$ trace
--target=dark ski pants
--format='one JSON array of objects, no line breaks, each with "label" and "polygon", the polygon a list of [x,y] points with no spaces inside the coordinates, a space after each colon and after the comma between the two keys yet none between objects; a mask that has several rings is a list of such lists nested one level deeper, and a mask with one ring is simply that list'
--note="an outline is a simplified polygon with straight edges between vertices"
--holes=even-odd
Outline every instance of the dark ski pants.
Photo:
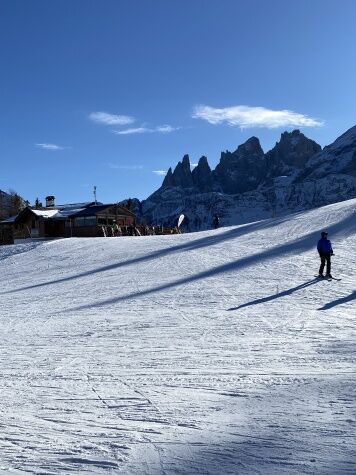
[{"label": "dark ski pants", "polygon": [[331,257],[329,253],[327,254],[320,253],[321,264],[319,270],[319,274],[322,274],[324,270],[325,264],[326,262],[327,268],[326,273],[329,274],[331,273]]}]

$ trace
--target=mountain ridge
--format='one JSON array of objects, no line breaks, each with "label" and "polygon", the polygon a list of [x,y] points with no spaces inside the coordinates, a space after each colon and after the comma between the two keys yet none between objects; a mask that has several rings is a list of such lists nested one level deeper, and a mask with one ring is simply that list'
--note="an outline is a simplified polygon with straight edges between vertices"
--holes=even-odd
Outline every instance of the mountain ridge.
[{"label": "mountain ridge", "polygon": [[191,171],[189,155],[185,155],[173,170],[169,168],[161,186],[145,200],[140,203],[141,219],[155,223],[174,224],[178,214],[183,213],[187,216],[186,225],[187,230],[208,229],[211,225],[212,218],[216,213],[220,216],[223,225],[238,224],[254,219],[261,219],[294,211],[308,209],[356,197],[356,125],[345,132],[332,143],[323,148],[313,140],[307,137],[299,130],[282,132],[279,140],[271,150],[264,152],[257,137],[251,137],[233,151],[221,152],[220,160],[214,170],[210,168],[207,157],[202,156],[197,166]]}]

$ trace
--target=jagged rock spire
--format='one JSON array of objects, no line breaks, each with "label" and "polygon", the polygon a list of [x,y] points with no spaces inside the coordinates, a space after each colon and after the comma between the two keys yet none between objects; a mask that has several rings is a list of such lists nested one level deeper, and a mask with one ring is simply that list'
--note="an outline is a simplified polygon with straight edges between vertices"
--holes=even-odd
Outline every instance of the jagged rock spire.
[{"label": "jagged rock spire", "polygon": [[174,186],[174,182],[173,177],[172,168],[170,167],[163,181],[162,186],[162,187],[166,188],[172,186]]},{"label": "jagged rock spire", "polygon": [[189,155],[184,155],[182,162],[178,162],[178,163],[173,173],[172,179],[173,179],[174,186],[180,186],[184,188],[188,188],[193,186],[193,182],[191,170],[190,165]]},{"label": "jagged rock spire", "polygon": [[194,186],[201,192],[208,192],[212,190],[212,180],[211,169],[208,163],[206,156],[202,156],[199,160],[197,167],[193,168],[192,175]]},{"label": "jagged rock spire", "polygon": [[267,167],[269,175],[276,176],[284,172],[285,165],[292,167],[296,167],[303,168],[310,157],[321,151],[321,146],[314,141],[308,138],[297,129],[290,132],[283,132],[281,135],[280,141],[276,143],[275,147],[266,154]]},{"label": "jagged rock spire", "polygon": [[265,166],[264,153],[257,137],[251,137],[244,143],[238,146],[234,153],[228,152],[222,152],[220,161],[213,173],[214,187],[226,193],[238,193],[250,190],[255,189],[263,179],[265,172]]},{"label": "jagged rock spire", "polygon": [[[229,194],[235,194],[255,190],[261,185],[280,175],[289,174],[295,170],[305,170],[311,166],[306,167],[307,162],[321,151],[321,147],[298,130],[294,130],[290,132],[283,132],[279,141],[272,150],[265,154],[257,137],[251,137],[242,144],[233,152],[226,151],[221,153],[220,161],[215,170],[211,171],[206,156],[201,157],[197,167],[191,172],[189,156],[185,155],[172,172],[170,168],[162,184],[161,190],[173,187],[179,188],[186,193],[199,193],[218,191]],[[355,132],[354,127],[339,139],[344,147],[349,147],[354,138]]]}]

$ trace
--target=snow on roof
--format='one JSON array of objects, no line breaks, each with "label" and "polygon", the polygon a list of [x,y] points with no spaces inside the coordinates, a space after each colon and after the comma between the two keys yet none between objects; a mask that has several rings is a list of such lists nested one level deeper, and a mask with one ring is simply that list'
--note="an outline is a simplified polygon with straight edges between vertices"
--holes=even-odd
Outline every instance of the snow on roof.
[{"label": "snow on roof", "polygon": [[8,224],[14,223],[14,222],[16,219],[17,215],[15,216],[13,216],[1,221],[0,220],[0,224],[5,224],[10,223]]},{"label": "snow on roof", "polygon": [[70,216],[77,215],[75,214],[79,213],[85,209],[86,208],[77,208],[71,207],[73,208],[66,208],[60,209],[56,215],[55,214],[55,219],[61,219],[66,218]]},{"label": "snow on roof", "polygon": [[58,212],[58,210],[57,209],[39,210],[35,209],[31,209],[32,212],[39,217],[50,218],[57,214]]},{"label": "snow on roof", "polygon": [[[80,203],[71,203],[67,204],[55,205],[54,207],[48,208],[50,209],[54,209],[54,208],[58,210],[71,209],[80,209],[95,205],[95,202],[84,202]],[[103,203],[96,203],[101,205]]]}]

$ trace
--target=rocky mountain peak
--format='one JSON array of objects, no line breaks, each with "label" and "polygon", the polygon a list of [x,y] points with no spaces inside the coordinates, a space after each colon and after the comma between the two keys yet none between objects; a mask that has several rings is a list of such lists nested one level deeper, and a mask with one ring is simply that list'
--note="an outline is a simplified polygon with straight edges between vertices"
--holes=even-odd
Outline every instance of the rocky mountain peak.
[{"label": "rocky mountain peak", "polygon": [[310,158],[310,159],[306,165],[304,172],[300,175],[301,179],[307,177],[314,179],[333,174],[344,174],[356,177],[356,125],[348,130],[334,141],[333,143],[327,146],[319,153]]},{"label": "rocky mountain peak", "polygon": [[303,168],[309,159],[312,156],[321,151],[321,146],[307,137],[297,129],[290,132],[283,132],[281,135],[280,141],[276,143],[275,147],[266,154],[267,168],[270,176],[278,176],[278,175],[286,172],[285,167],[294,167]]},{"label": "rocky mountain peak", "polygon": [[202,156],[199,160],[198,162],[198,166],[201,167],[206,167],[206,166],[210,168],[209,163],[208,165],[208,160],[206,156]]},{"label": "rocky mountain peak", "polygon": [[188,154],[183,155],[182,164],[186,169],[188,166],[190,170],[190,159]]},{"label": "rocky mountain peak", "polygon": [[159,219],[163,222],[176,223],[178,210],[187,215],[190,223],[195,223],[191,229],[200,229],[209,226],[215,213],[224,219],[225,224],[231,224],[236,218],[240,222],[253,219],[259,219],[297,210],[309,208],[356,197],[356,125],[322,150],[318,144],[308,138],[299,130],[283,132],[275,146],[265,155],[257,137],[251,137],[233,152],[227,151],[221,153],[220,161],[215,170],[211,171],[207,158],[201,157],[197,166],[191,172],[189,158],[186,154],[173,171],[169,169],[162,186],[142,204],[142,215],[147,217],[148,221]]},{"label": "rocky mountain peak", "polygon": [[199,160],[197,167],[193,168],[192,175],[194,185],[198,190],[202,192],[206,192],[211,191],[212,185],[212,180],[211,169],[208,163],[207,156],[202,156]]},{"label": "rocky mountain peak", "polygon": [[178,162],[178,163],[173,173],[172,178],[173,182],[173,186],[179,186],[184,188],[188,188],[193,186],[193,182],[191,170],[190,166],[190,162],[189,155],[184,155],[182,162]]},{"label": "rocky mountain peak", "polygon": [[170,167],[163,181],[162,186],[164,188],[171,187],[169,186],[174,186],[174,182],[173,177],[172,168]]},{"label": "rocky mountain peak", "polygon": [[341,149],[345,150],[346,147],[353,147],[356,143],[356,125],[355,125],[339,137],[331,144],[325,147],[326,150],[332,150]]},{"label": "rocky mountain peak", "polygon": [[257,137],[251,137],[244,143],[240,145],[235,152],[223,152],[219,163],[213,173],[215,188],[227,193],[234,193],[247,191],[256,188],[261,181],[264,175],[265,164],[264,157],[264,153]]},{"label": "rocky mountain peak", "polygon": [[258,138],[254,136],[252,136],[252,137],[242,144],[238,146],[237,150],[233,153],[240,156],[263,156],[264,154]]}]

